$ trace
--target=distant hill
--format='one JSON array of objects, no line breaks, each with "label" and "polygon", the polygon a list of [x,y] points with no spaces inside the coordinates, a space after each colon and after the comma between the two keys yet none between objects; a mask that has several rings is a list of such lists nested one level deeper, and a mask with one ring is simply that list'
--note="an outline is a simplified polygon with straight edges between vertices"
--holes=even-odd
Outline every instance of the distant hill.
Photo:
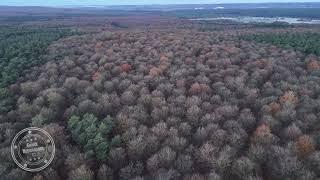
[{"label": "distant hill", "polygon": [[77,6],[83,8],[88,7],[101,8],[117,10],[142,10],[163,11],[188,10],[194,9],[198,10],[213,9],[248,9],[269,8],[320,8],[320,2],[308,2],[304,3],[239,3],[217,4],[195,4],[163,5],[133,5],[111,6]]},{"label": "distant hill", "polygon": [[245,16],[268,17],[292,17],[299,18],[320,19],[320,2],[314,2],[312,3],[245,3],[223,4],[192,4],[170,5],[135,5],[113,6],[94,6],[96,5],[81,6],[45,7],[35,6],[0,6],[0,22],[13,22],[34,21],[38,20],[45,21],[55,19],[64,19],[70,17],[91,17],[114,16],[143,15],[147,14],[167,16],[183,18],[199,18],[218,17],[225,16],[230,17]]},{"label": "distant hill", "polygon": [[[193,10],[191,9],[197,10],[220,9],[255,9],[274,8],[278,9],[291,8],[295,9],[296,8],[320,8],[320,2],[310,2],[298,3],[292,2],[294,3],[228,3],[206,4],[179,4],[157,5],[121,5],[105,6],[97,5],[91,4],[93,5],[79,6],[62,6],[50,7],[55,8],[62,9],[60,8],[75,9],[84,9],[88,10],[101,9],[119,10],[134,11],[139,10],[146,11],[144,10],[151,11],[164,11],[187,10]],[[38,10],[42,9],[47,11],[49,7],[43,8],[45,7],[29,6],[21,6],[15,7],[9,6],[0,6],[0,10],[7,9],[11,9],[22,10],[20,9],[29,10]]]}]

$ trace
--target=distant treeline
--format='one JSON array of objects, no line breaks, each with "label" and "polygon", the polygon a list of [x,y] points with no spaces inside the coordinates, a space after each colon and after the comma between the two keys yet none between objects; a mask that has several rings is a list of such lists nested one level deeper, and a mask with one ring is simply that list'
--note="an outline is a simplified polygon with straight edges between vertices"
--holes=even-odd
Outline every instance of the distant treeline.
[{"label": "distant treeline", "polygon": [[320,55],[320,34],[318,33],[285,33],[281,34],[263,34],[257,35],[259,34],[246,36],[241,37],[246,40],[254,41],[264,43],[269,43],[285,48],[293,48],[297,50],[301,51],[305,53],[310,54]]},{"label": "distant treeline", "polygon": [[111,25],[117,28],[127,28],[129,27],[125,25],[120,23],[121,22],[111,22]]},{"label": "distant treeline", "polygon": [[73,9],[73,11],[67,11],[58,8],[54,10],[50,9],[46,9],[45,7],[41,7],[38,9],[22,9],[23,11],[22,13],[17,10],[19,9],[10,9],[0,6],[0,23],[9,24],[15,24],[24,22],[41,21],[62,20],[80,17],[121,17],[138,15],[141,16],[159,14],[161,14],[157,11],[146,11],[138,10],[140,11],[132,10],[128,11],[124,10],[113,10],[107,9],[109,10],[95,9]]},{"label": "distant treeline", "polygon": [[176,16],[182,18],[195,18],[212,17],[233,16],[246,16],[267,17],[286,17],[307,18],[320,18],[320,8],[290,8],[286,9],[262,8],[258,8],[256,9],[220,9],[212,10],[214,9],[196,10],[182,10],[178,11],[166,12],[165,16],[166,15]]},{"label": "distant treeline", "polygon": [[[137,15],[135,16],[157,15],[168,16],[182,18],[193,18],[216,17],[223,17],[225,16],[230,17],[245,16],[268,17],[285,17],[308,18],[320,18],[320,8],[258,8],[254,9],[208,9],[196,10],[192,9],[186,10],[172,10],[166,11],[152,10],[148,11],[144,10],[109,10],[105,11],[99,10],[83,10],[79,9],[74,12],[63,12],[59,9],[55,12],[40,12],[35,17],[31,12],[27,12],[24,14],[12,16],[10,14],[14,13],[14,10],[8,12],[8,17],[5,12],[1,14],[0,23],[15,23],[35,21],[46,21],[55,20],[68,19],[76,17],[107,17],[130,16]],[[1,13],[1,7],[0,10]]]},{"label": "distant treeline", "polygon": [[241,23],[228,20],[220,20],[218,21],[199,21],[200,26],[199,30],[204,32],[207,31],[224,31],[226,27],[234,29],[245,29],[264,28],[271,28],[276,29],[291,28],[295,26],[285,22],[261,23]]}]

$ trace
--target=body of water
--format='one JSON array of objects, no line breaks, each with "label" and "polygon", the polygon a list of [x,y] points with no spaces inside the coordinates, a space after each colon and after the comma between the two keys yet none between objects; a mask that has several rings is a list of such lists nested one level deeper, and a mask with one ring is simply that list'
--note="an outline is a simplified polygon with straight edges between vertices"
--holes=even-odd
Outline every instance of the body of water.
[{"label": "body of water", "polygon": [[224,20],[228,20],[243,23],[266,23],[285,22],[291,24],[320,24],[320,20],[310,19],[293,18],[283,17],[217,17],[215,18],[201,18],[191,19],[189,20],[198,21],[211,21]]}]

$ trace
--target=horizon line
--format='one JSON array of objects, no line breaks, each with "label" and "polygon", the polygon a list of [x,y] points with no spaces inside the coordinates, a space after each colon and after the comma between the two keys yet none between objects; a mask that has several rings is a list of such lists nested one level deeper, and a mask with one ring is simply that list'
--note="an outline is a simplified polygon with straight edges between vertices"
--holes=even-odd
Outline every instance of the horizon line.
[{"label": "horizon line", "polygon": [[89,5],[4,5],[0,4],[0,6],[11,7],[49,7],[53,8],[58,7],[94,7],[92,6],[101,7],[123,6],[157,6],[176,5],[210,5],[229,4],[270,4],[270,3],[274,4],[278,4],[299,3],[320,3],[320,1],[318,2],[312,2],[308,1],[302,2],[274,2],[270,1],[272,2],[243,2],[225,3],[184,3],[179,3],[161,4],[123,4],[105,5],[93,5],[95,4]]}]

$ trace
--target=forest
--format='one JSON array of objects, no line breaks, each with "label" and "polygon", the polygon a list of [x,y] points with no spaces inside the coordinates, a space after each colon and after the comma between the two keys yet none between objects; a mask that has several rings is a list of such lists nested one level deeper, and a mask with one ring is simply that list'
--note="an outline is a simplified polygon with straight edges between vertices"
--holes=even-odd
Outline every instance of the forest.
[{"label": "forest", "polygon": [[10,110],[13,106],[12,102],[13,100],[13,96],[6,87],[11,84],[18,80],[18,78],[22,76],[25,70],[29,69],[34,66],[44,63],[46,59],[39,57],[45,53],[46,49],[52,42],[61,38],[77,34],[77,32],[64,28],[47,28],[39,27],[31,26],[33,27],[23,26],[2,26],[0,30],[0,96],[1,103],[0,104],[0,112],[6,112]]},{"label": "forest", "polygon": [[[0,68],[1,72],[0,107],[0,180],[272,180],[316,180],[320,178],[320,90],[319,25],[282,25],[211,23],[189,21],[184,18],[134,12],[127,16],[104,16],[98,13],[95,20],[77,12],[77,16],[63,19],[23,21],[24,26],[3,22],[0,31]],[[57,152],[52,163],[42,171],[33,173],[22,170],[12,161],[10,147],[11,141],[18,132],[26,127],[38,127],[44,129],[54,138]]]},{"label": "forest", "polygon": [[73,31],[72,33],[70,29],[57,28],[27,27],[20,27],[10,26],[0,28],[0,72],[1,70],[0,79],[0,87],[4,87],[14,82],[21,76],[22,71],[29,68],[42,63],[43,59],[39,56],[45,53],[46,49],[51,42],[58,40],[58,39],[77,34]]},{"label": "forest", "polygon": [[251,35],[243,37],[246,40],[251,40],[256,41],[262,43],[269,43],[285,48],[292,48],[299,51],[303,52],[307,54],[314,54],[319,56],[320,54],[320,34],[318,33],[285,33],[280,34],[271,34],[255,35]]}]

